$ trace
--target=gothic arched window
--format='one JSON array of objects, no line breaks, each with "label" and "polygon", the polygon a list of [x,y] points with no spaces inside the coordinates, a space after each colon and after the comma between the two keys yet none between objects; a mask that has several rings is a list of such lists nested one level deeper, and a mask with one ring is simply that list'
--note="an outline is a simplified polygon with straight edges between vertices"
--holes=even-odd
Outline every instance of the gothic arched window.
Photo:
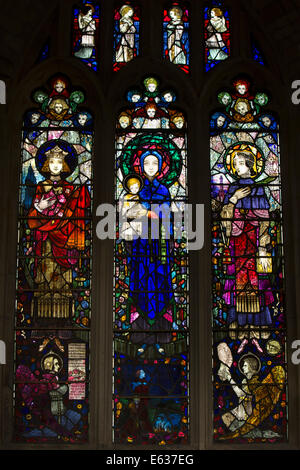
[{"label": "gothic arched window", "polygon": [[213,286],[214,371],[214,438],[218,441],[243,442],[278,442],[287,440],[286,385],[286,322],[284,304],[284,273],[279,133],[278,117],[269,109],[269,96],[264,92],[257,90],[247,78],[239,77],[233,82],[233,87],[218,94],[220,109],[213,113],[210,120],[211,144],[210,158],[211,164]]},{"label": "gothic arched window", "polygon": [[[69,0],[50,2],[19,1],[13,21],[5,8],[0,16],[3,31],[11,23],[13,30],[0,42],[0,57],[7,94],[0,81],[1,184],[0,287],[0,447],[9,449],[128,450],[179,451],[300,448],[299,417],[299,350],[289,356],[289,348],[299,345],[299,217],[299,140],[296,92],[299,48],[296,25],[300,10],[281,0],[256,2],[251,0]],[[197,216],[195,228],[203,227],[204,244],[194,250],[187,225],[190,207]],[[112,208],[112,236],[97,231],[102,207]]]},{"label": "gothic arched window", "polygon": [[148,445],[188,443],[189,398],[188,381],[188,272],[186,238],[183,215],[187,200],[186,171],[187,148],[185,115],[176,107],[176,95],[170,87],[162,91],[159,81],[153,77],[146,77],[140,89],[134,88],[127,93],[128,105],[118,116],[116,139],[115,191],[119,217],[117,240],[115,246],[114,311],[114,443],[128,443]]},{"label": "gothic arched window", "polygon": [[20,441],[37,442],[65,440],[71,442],[86,442],[88,434],[89,410],[89,347],[91,256],[91,225],[93,118],[89,112],[82,107],[85,99],[84,92],[73,87],[65,76],[59,74],[50,80],[47,87],[38,89],[32,94],[36,105],[25,114],[23,124],[19,202],[19,232],[17,288],[15,327],[15,440]]}]

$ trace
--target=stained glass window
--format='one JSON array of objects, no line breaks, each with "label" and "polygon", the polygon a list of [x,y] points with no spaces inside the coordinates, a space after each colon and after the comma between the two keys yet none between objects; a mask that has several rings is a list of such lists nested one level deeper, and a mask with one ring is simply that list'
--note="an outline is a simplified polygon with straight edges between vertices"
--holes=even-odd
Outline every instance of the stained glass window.
[{"label": "stained glass window", "polygon": [[127,96],[128,104],[118,115],[116,135],[115,193],[118,218],[114,268],[114,443],[153,444],[167,445],[186,443],[188,438],[189,404],[188,357],[188,266],[186,238],[184,223],[180,215],[187,200],[186,165],[187,152],[186,137],[186,120],[184,114],[175,106],[176,96],[172,89],[161,90],[159,82],[155,77],[147,77],[143,82],[143,86],[129,90]]},{"label": "stained glass window", "polygon": [[93,144],[93,119],[88,110],[82,107],[85,99],[83,91],[73,87],[65,76],[60,75],[52,78],[46,87],[37,89],[32,95],[35,104],[24,116],[21,154],[18,228],[19,236],[18,251],[16,312],[15,321],[15,437],[17,441],[38,442],[63,440],[70,442],[86,441],[88,433],[89,358],[91,244],[91,220],[92,170],[91,163]]},{"label": "stained glass window", "polygon": [[233,442],[274,442],[285,441],[287,436],[286,359],[286,327],[284,297],[284,264],[283,253],[279,131],[278,117],[269,109],[269,97],[267,92],[256,90],[248,78],[240,77],[234,81],[232,88],[218,93],[220,108],[211,117],[210,131],[211,135],[210,144],[212,206],[212,257],[213,291],[214,389],[214,431],[216,441]]},{"label": "stained glass window", "polygon": [[205,70],[208,71],[220,62],[226,60],[230,55],[230,19],[228,10],[223,5],[223,1],[213,1],[210,7],[206,7],[204,11],[204,27],[205,49]]},{"label": "stained glass window", "polygon": [[88,1],[82,0],[78,6],[74,7],[73,12],[73,32],[72,55],[78,58],[88,66],[97,71],[99,67],[98,57],[99,31],[99,25],[100,11],[99,4],[93,0]]},{"label": "stained glass window", "polygon": [[184,72],[188,73],[189,71],[190,49],[189,38],[189,13],[187,8],[185,5],[178,2],[174,2],[166,9],[164,9],[163,16],[163,53],[165,58],[182,69]]},{"label": "stained glass window", "polygon": [[140,17],[139,8],[133,5],[129,2],[126,2],[115,9],[114,20],[114,63],[113,65],[114,71],[117,71],[129,62],[139,55],[139,43],[140,21]]},{"label": "stained glass window", "polygon": [[252,52],[252,56],[254,60],[262,65],[265,65],[265,60],[263,55],[259,47],[253,38],[252,37],[251,44]]},{"label": "stained glass window", "polygon": [[43,62],[45,60],[49,58],[50,48],[50,40],[48,39],[44,44],[40,51],[40,52],[38,56],[37,63]]}]

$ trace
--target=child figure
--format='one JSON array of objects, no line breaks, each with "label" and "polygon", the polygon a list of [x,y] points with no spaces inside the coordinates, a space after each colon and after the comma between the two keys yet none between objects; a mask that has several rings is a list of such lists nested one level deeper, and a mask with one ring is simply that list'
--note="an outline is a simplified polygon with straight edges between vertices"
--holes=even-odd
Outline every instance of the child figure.
[{"label": "child figure", "polygon": [[148,214],[148,212],[139,201],[139,197],[138,193],[141,191],[142,182],[138,176],[129,176],[124,182],[125,189],[129,192],[124,196],[124,200],[122,210],[122,217],[126,216],[127,221],[123,222],[120,234],[121,238],[129,241],[142,235],[142,220],[135,220]]}]

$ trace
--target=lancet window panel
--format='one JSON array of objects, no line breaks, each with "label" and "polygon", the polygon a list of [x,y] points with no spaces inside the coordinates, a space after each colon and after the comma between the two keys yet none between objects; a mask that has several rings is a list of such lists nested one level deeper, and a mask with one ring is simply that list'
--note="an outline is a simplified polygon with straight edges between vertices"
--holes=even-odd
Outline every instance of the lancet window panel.
[{"label": "lancet window panel", "polygon": [[176,107],[176,95],[172,89],[162,88],[157,78],[149,76],[144,80],[142,85],[129,90],[127,95],[128,105],[119,114],[116,127],[115,194],[118,218],[114,260],[114,375],[113,406],[114,440],[116,444],[168,445],[173,444],[187,444],[189,437],[188,431],[189,417],[189,335],[188,258],[185,229],[182,216],[175,219],[175,214],[182,212],[187,201],[187,148],[185,115]]},{"label": "lancet window panel", "polygon": [[172,2],[163,12],[163,57],[178,67],[186,73],[189,73],[190,65],[190,50],[189,27],[189,11],[186,5],[181,2]]},{"label": "lancet window panel", "polygon": [[64,75],[56,75],[44,86],[34,91],[32,95],[34,106],[24,114],[21,153],[19,201],[15,335],[14,438],[17,442],[86,442],[88,438],[89,408],[89,351],[91,296],[91,259],[92,237],[91,217],[92,183],[93,116],[84,106],[85,96],[83,91],[74,87]]},{"label": "lancet window panel", "polygon": [[282,213],[282,194],[280,166],[279,122],[276,115],[270,110],[268,93],[258,90],[250,80],[244,77],[238,77],[231,86],[217,95],[220,107],[211,117],[210,128],[211,196],[212,204],[212,243],[213,309],[212,316],[213,338],[214,437],[217,442],[241,443],[262,442],[271,443],[285,442],[287,438],[287,381],[286,326]]},{"label": "lancet window panel", "polygon": [[99,70],[99,40],[100,18],[100,6],[98,2],[94,0],[81,0],[73,9],[73,24],[72,29],[73,33],[72,48],[72,55],[80,60],[95,71]]},{"label": "lancet window panel", "polygon": [[205,54],[205,70],[208,71],[215,67],[219,63],[229,58],[231,54],[231,21],[230,14],[223,1],[213,0],[210,5],[204,8],[204,32]]},{"label": "lancet window panel", "polygon": [[135,5],[131,2],[124,2],[115,9],[114,16],[114,37],[113,52],[114,50],[113,66],[114,72],[119,70],[134,59],[139,56],[140,52],[140,8]]}]

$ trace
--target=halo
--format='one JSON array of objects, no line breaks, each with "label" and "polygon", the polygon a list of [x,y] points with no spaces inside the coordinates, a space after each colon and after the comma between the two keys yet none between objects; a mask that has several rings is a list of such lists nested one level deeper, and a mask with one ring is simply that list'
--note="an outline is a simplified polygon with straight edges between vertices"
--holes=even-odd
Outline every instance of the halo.
[{"label": "halo", "polygon": [[57,354],[52,351],[46,354],[46,355],[42,357],[41,362],[41,367],[44,372],[48,370],[47,368],[46,370],[44,365],[45,361],[48,357],[54,357],[58,359],[60,366],[59,372],[62,370],[63,366],[63,361],[61,357]]},{"label": "halo", "polygon": [[131,173],[133,174],[129,174],[124,178],[122,183],[125,190],[129,190],[128,185],[128,181],[133,178],[139,180],[140,184],[140,191],[144,185],[144,181],[142,177],[139,175],[135,173]]},{"label": "halo", "polygon": [[240,358],[238,362],[238,368],[240,372],[244,375],[244,373],[241,367],[243,361],[247,358],[255,358],[257,360],[258,364],[258,370],[256,372],[257,375],[260,372],[261,368],[261,362],[259,358],[259,357],[252,353],[247,353]]},{"label": "halo", "polygon": [[[77,104],[82,104],[84,102],[85,98],[84,93],[80,90],[75,90],[71,93],[70,97],[70,101],[74,101]],[[74,96],[79,96],[79,101],[74,100]]]},{"label": "halo", "polygon": [[282,347],[278,341],[274,339],[270,339],[267,343],[266,345],[266,349],[270,356],[275,356],[281,352],[282,348]]},{"label": "halo", "polygon": [[182,168],[182,159],[181,152],[175,143],[166,136],[162,135],[143,134],[136,137],[127,144],[119,158],[117,164],[118,168],[120,168],[124,178],[135,173],[144,179],[145,178],[141,166],[140,157],[147,151],[156,151],[162,156],[162,163],[159,175],[157,177],[158,180],[163,182],[166,186],[170,186],[176,182],[180,176]]},{"label": "halo", "polygon": [[124,17],[124,12],[127,13],[127,11],[131,11],[133,15],[134,11],[134,10],[132,6],[126,4],[122,6],[119,11],[122,17],[123,15]]},{"label": "halo", "polygon": [[54,89],[54,87],[57,82],[61,82],[65,85],[65,89],[67,89],[69,86],[69,82],[68,78],[62,75],[57,75],[53,77],[52,78],[50,82],[50,86],[51,84],[52,89]]},{"label": "halo", "polygon": [[69,154],[64,158],[71,172],[65,172],[61,173],[61,178],[64,179],[72,174],[76,168],[78,164],[77,153],[74,147],[70,144],[65,141],[59,139],[55,139],[47,142],[40,146],[37,153],[35,157],[35,161],[36,167],[40,174],[45,177],[49,177],[49,173],[42,171],[42,169],[47,158],[46,153],[50,150],[52,150],[55,146],[59,146],[63,151]]},{"label": "halo", "polygon": [[250,144],[249,142],[238,142],[227,149],[224,156],[224,166],[228,174],[229,174],[236,179],[240,179],[233,165],[234,158],[238,152],[249,153],[253,155],[255,159],[253,169],[255,171],[255,175],[249,177],[255,180],[263,171],[264,167],[263,154],[261,150],[254,144]]},{"label": "halo", "polygon": [[148,84],[150,83],[154,83],[156,86],[157,89],[159,85],[159,80],[153,77],[148,77],[144,79],[143,83],[146,89],[147,87],[148,89]]}]

